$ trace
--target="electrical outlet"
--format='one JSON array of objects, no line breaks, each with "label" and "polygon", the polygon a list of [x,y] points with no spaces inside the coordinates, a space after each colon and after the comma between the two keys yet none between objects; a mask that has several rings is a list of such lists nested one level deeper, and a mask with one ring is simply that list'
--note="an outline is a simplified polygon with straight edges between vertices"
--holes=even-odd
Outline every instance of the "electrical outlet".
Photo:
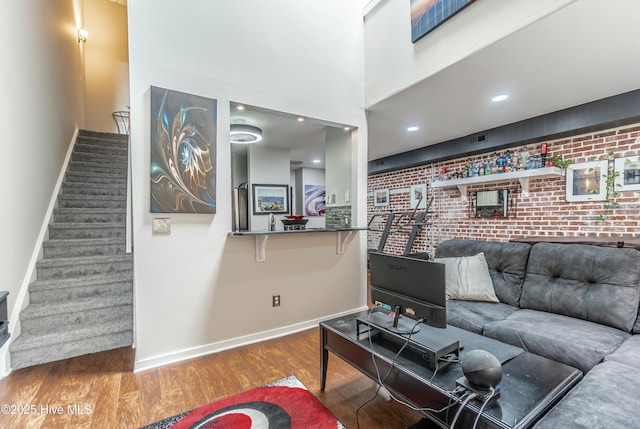
[{"label": "electrical outlet", "polygon": [[273,295],[272,298],[272,306],[275,307],[279,307],[281,302],[280,297],[280,295]]}]

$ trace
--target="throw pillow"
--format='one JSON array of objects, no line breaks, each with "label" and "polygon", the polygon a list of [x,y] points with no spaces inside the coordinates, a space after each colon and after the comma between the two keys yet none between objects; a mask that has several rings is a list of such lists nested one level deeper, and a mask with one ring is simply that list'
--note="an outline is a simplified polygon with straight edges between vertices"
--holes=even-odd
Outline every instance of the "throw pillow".
[{"label": "throw pillow", "polygon": [[479,253],[473,256],[465,257],[435,258],[433,261],[446,264],[446,291],[448,299],[460,300],[477,301],[499,302],[495,292],[484,253]]}]

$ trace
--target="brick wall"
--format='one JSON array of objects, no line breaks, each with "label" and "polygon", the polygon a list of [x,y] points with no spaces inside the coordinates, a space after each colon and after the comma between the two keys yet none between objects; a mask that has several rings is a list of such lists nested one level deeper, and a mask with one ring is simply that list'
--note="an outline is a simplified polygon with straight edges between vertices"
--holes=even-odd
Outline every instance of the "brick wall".
[{"label": "brick wall", "polygon": [[[432,253],[440,241],[454,238],[472,238],[486,240],[508,241],[512,237],[552,236],[599,237],[621,236],[640,238],[640,191],[619,192],[615,199],[619,206],[613,210],[605,209],[606,201],[566,202],[565,196],[565,176],[535,179],[530,179],[528,194],[522,192],[518,181],[467,186],[467,195],[461,195],[457,188],[434,189],[428,186],[428,198],[433,197],[429,219],[432,224],[424,227],[417,236],[411,251]],[[383,229],[385,217],[376,215],[388,212],[408,212],[393,229],[395,233],[389,235],[384,251],[391,253],[403,253],[408,239],[411,213],[409,189],[411,185],[437,181],[444,166],[448,172],[461,170],[467,162],[467,156],[458,159],[370,176],[368,180],[368,219],[372,219],[368,236],[368,248],[379,248],[381,233],[372,230]],[[613,158],[640,155],[640,123],[559,139],[546,141],[552,156],[560,155],[565,159],[577,163],[599,160],[609,160],[609,165],[613,165]],[[509,218],[480,218],[470,217],[470,203],[477,190],[508,189],[513,202]],[[389,205],[375,206],[373,199],[373,191],[389,188]],[[526,146],[533,153],[539,149],[541,143]],[[484,159],[490,157],[492,152],[471,157]],[[519,153],[524,146],[510,149]],[[604,214],[604,220],[599,219]]]}]

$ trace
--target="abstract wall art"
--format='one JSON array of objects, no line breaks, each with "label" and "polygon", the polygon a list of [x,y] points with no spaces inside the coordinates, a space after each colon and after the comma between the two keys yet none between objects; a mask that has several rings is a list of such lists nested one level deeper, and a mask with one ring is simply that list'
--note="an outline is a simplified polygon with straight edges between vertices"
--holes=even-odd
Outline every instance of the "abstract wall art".
[{"label": "abstract wall art", "polygon": [[304,198],[304,214],[307,216],[325,216],[325,193],[326,193],[324,185],[305,185],[304,188],[305,197]]},{"label": "abstract wall art", "polygon": [[476,0],[411,0],[411,36],[414,43],[421,38],[447,20],[470,4]]},{"label": "abstract wall art", "polygon": [[216,100],[157,87],[151,87],[150,209],[151,213],[215,213],[217,208],[216,199],[216,124],[217,104]]}]

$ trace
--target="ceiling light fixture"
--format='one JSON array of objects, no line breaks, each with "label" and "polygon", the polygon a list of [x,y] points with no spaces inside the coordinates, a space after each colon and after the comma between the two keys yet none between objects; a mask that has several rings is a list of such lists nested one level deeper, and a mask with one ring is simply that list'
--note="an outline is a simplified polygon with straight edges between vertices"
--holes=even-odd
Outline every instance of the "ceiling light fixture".
[{"label": "ceiling light fixture", "polygon": [[304,118],[302,117],[298,117],[297,120],[299,122],[303,122],[304,120]]},{"label": "ceiling light fixture", "polygon": [[245,110],[245,109],[244,105],[238,104],[236,108],[236,109],[241,111]]},{"label": "ceiling light fixture", "polygon": [[506,94],[502,94],[495,96],[490,100],[493,102],[498,102],[507,100],[510,97]]},{"label": "ceiling light fixture", "polygon": [[247,144],[256,143],[263,139],[262,130],[259,128],[254,126],[243,124],[230,124],[230,139],[231,143]]},{"label": "ceiling light fixture", "polygon": [[313,159],[312,162],[317,164],[318,163],[322,162],[321,161],[320,159]]},{"label": "ceiling light fixture", "polygon": [[415,126],[411,126],[407,128],[408,133],[409,132],[413,132],[419,130],[419,127]]}]

